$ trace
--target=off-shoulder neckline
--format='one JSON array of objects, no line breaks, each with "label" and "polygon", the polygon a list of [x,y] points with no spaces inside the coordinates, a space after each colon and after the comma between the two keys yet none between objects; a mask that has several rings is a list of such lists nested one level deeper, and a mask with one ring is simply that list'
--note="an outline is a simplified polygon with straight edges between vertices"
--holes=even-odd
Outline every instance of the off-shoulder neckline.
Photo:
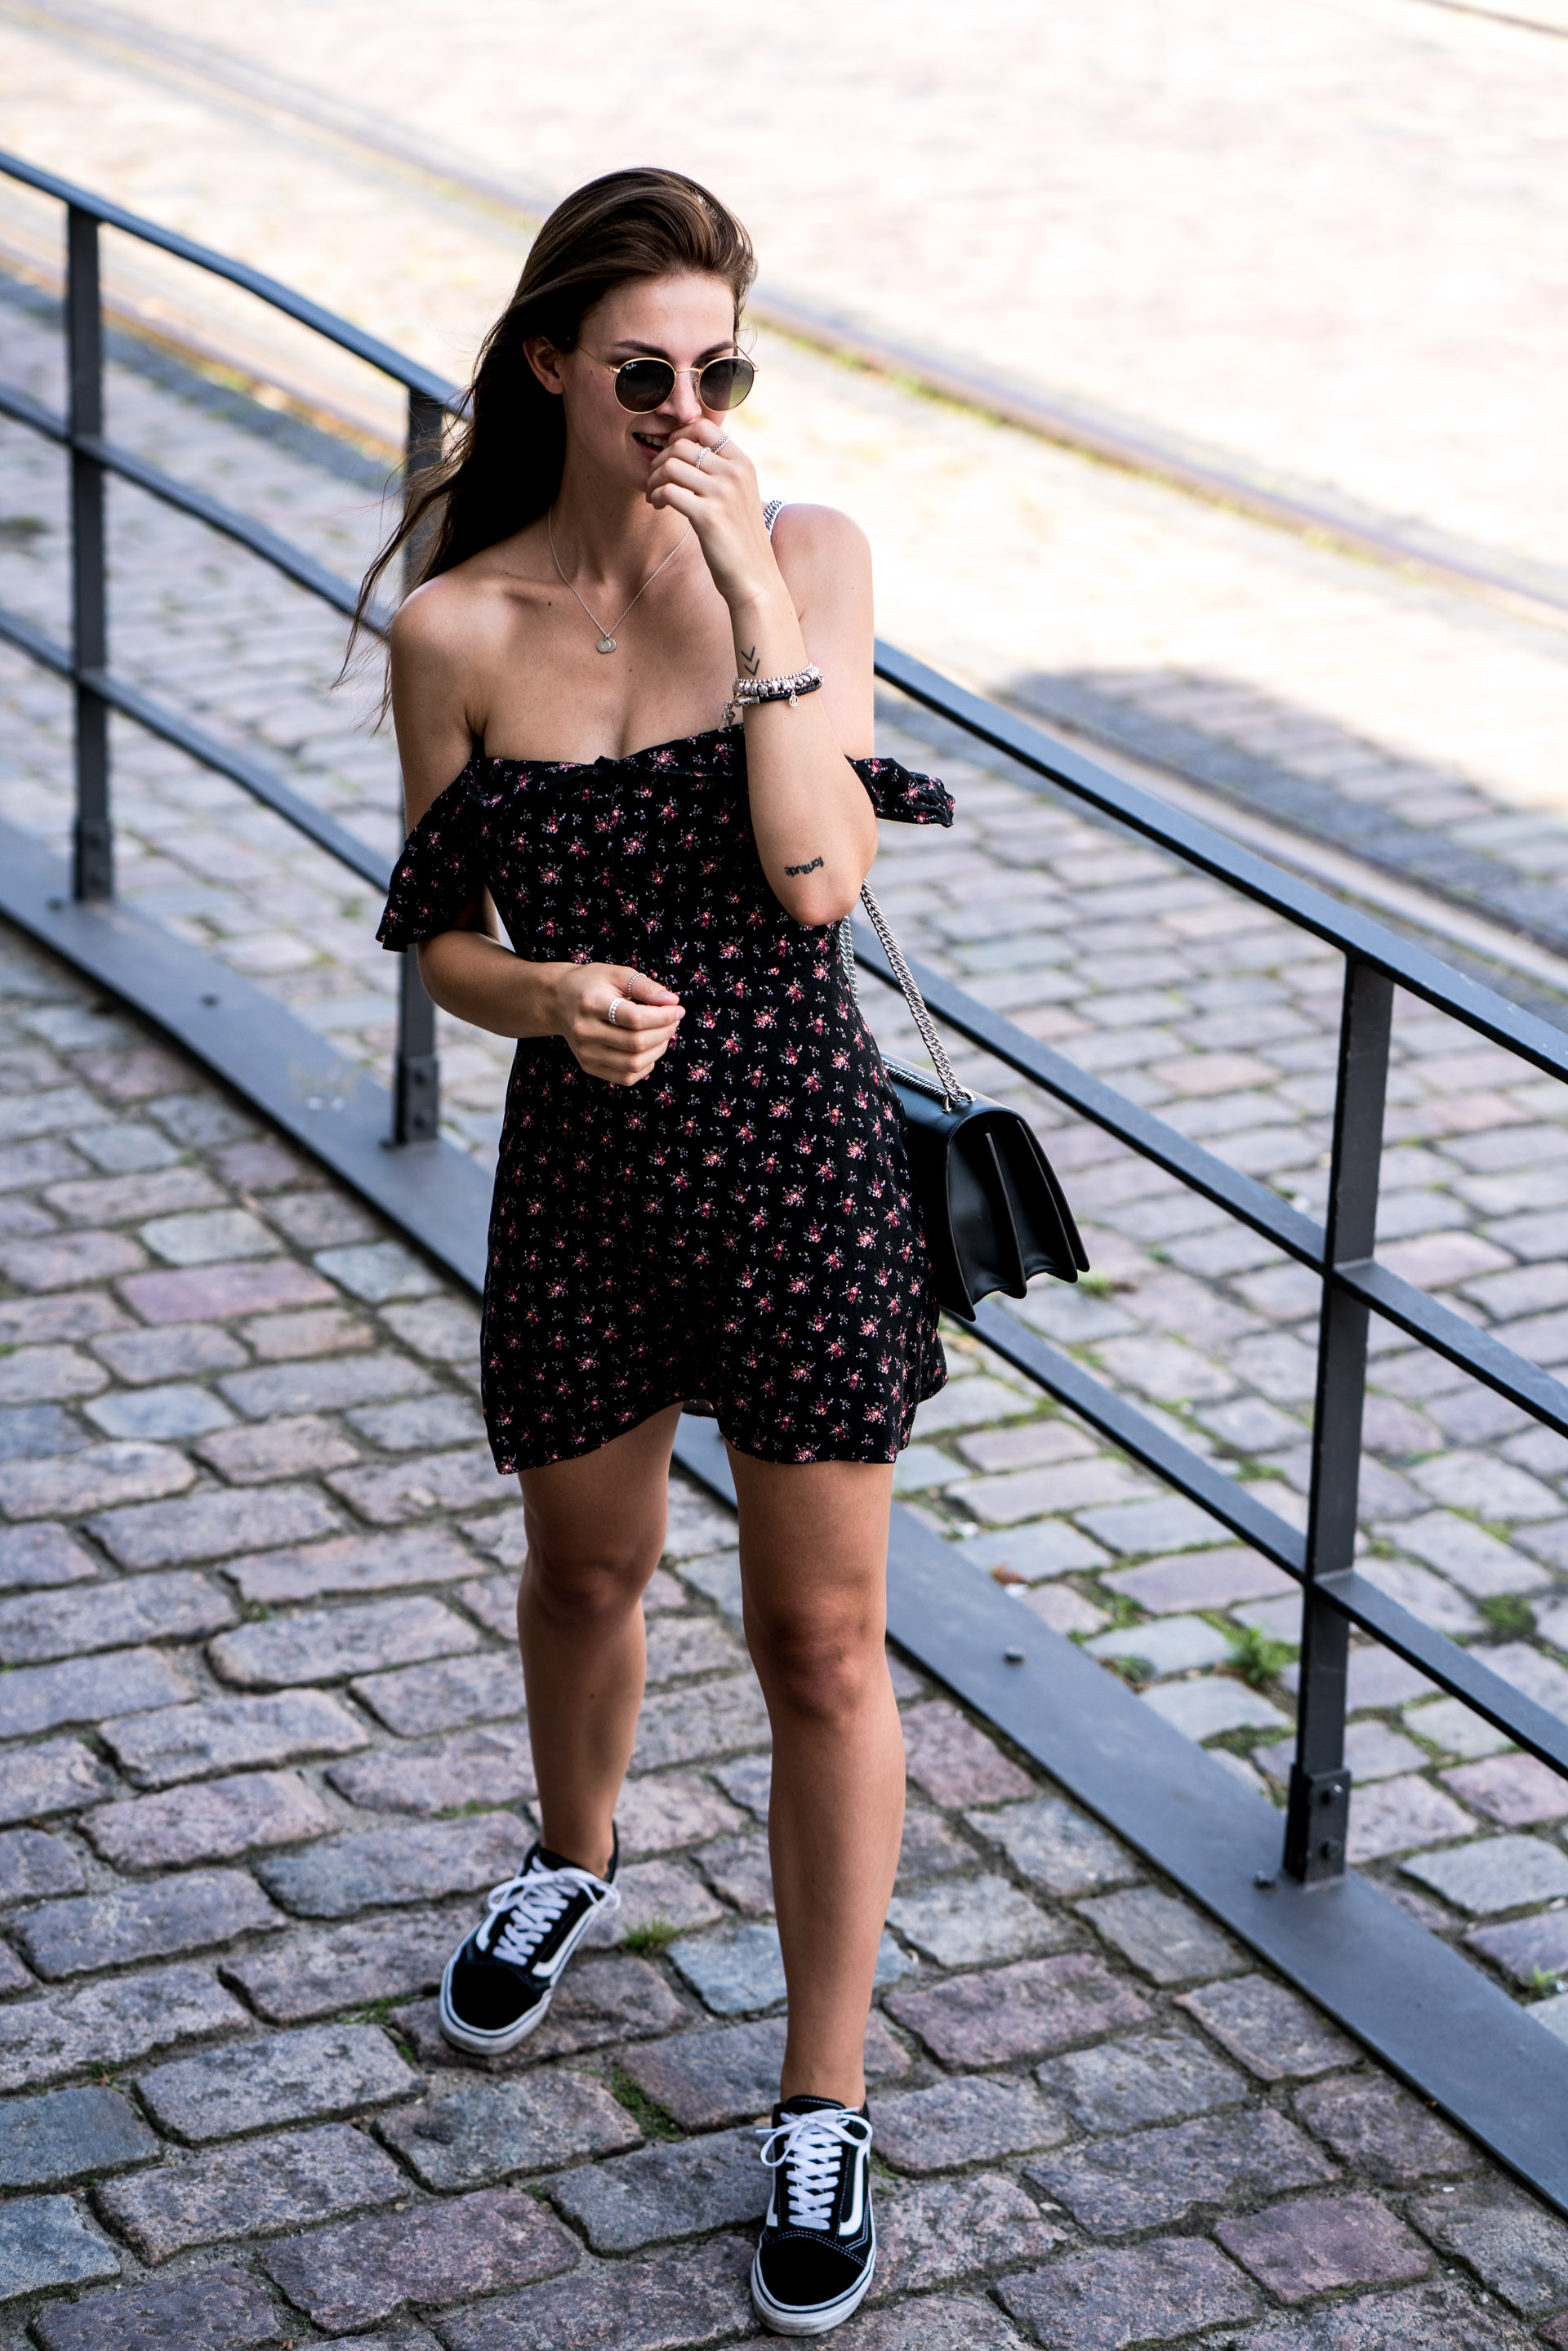
[{"label": "off-shoulder neckline", "polygon": [[716,727],[649,745],[615,758],[605,754],[594,760],[559,759],[490,755],[476,747],[469,765],[518,768],[536,768],[559,771],[566,769],[590,769],[602,765],[625,766],[661,751],[683,748],[718,738],[735,730]]}]

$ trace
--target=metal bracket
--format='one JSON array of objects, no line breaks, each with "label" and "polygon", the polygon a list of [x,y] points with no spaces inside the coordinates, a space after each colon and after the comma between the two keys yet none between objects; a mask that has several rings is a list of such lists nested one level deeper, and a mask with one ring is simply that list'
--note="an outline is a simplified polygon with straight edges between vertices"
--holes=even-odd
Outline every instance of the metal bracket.
[{"label": "metal bracket", "polygon": [[1289,1875],[1302,1884],[1322,1883],[1340,1877],[1344,1870],[1348,1834],[1352,1775],[1347,1768],[1315,1773],[1305,1772],[1299,1764],[1292,1767],[1289,1794],[1283,1864]]},{"label": "metal bracket", "polygon": [[79,901],[105,901],[114,897],[114,841],[112,822],[106,817],[80,816],[76,822],[73,838],[73,896]]},{"label": "metal bracket", "polygon": [[434,1140],[437,1135],[439,1118],[439,1058],[434,1052],[398,1057],[395,1072],[396,1084],[394,1141],[400,1144]]}]

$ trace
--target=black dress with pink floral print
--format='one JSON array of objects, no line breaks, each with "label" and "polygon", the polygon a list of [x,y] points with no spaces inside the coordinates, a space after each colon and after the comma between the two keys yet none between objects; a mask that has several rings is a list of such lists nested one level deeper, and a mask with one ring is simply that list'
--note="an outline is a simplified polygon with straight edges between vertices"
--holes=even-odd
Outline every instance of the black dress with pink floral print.
[{"label": "black dress with pink floral print", "polygon": [[[735,728],[585,764],[474,758],[413,830],[394,872],[380,940],[397,950],[453,927],[481,890],[489,890],[517,953],[528,960],[629,965],[673,989],[687,1009],[671,1045],[645,1080],[628,1088],[588,1076],[560,1038],[522,1040],[510,1079],[490,1230],[482,1344],[483,1404],[497,1466],[507,1472],[587,1454],[674,1402],[714,1416],[737,1450],[772,1462],[888,1461],[907,1443],[915,1405],[945,1385],[946,1373],[898,1107],[841,967],[834,927],[802,927],[778,903],[761,869],[749,820],[744,733]],[[881,817],[949,826],[953,803],[940,782],[875,758],[852,762]]]}]

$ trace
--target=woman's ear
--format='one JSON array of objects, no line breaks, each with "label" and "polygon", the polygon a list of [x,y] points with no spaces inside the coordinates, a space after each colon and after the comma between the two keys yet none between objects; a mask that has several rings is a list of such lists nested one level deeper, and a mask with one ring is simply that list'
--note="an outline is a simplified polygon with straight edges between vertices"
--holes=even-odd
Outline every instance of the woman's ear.
[{"label": "woman's ear", "polygon": [[530,368],[538,380],[547,392],[557,396],[562,396],[564,389],[560,370],[561,355],[547,336],[534,336],[524,340],[524,352]]}]

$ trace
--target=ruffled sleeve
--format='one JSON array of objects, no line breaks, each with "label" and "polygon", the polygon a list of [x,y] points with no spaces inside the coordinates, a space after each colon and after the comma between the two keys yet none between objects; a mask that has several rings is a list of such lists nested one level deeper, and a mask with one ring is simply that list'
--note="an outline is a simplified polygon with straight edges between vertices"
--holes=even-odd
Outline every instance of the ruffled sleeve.
[{"label": "ruffled sleeve", "polygon": [[392,876],[386,907],[376,936],[384,948],[398,951],[452,928],[486,883],[481,811],[467,790],[468,769],[435,799],[408,837]]},{"label": "ruffled sleeve", "polygon": [[951,827],[954,816],[954,800],[943,784],[934,777],[908,770],[893,759],[873,758],[851,761],[869,793],[878,817],[896,821]]}]

